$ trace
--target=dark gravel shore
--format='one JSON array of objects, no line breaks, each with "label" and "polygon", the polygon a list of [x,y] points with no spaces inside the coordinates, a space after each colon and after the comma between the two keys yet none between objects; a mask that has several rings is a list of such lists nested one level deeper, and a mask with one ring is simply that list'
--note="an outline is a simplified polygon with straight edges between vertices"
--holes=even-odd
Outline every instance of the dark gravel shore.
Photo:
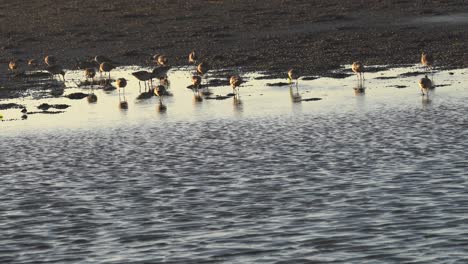
[{"label": "dark gravel shore", "polygon": [[132,1],[115,0],[92,1],[88,0],[59,2],[46,0],[27,1],[1,1],[0,28],[0,62],[4,64],[0,71],[3,75],[7,73],[8,61],[15,58],[25,60],[35,58],[41,62],[46,53],[57,56],[64,67],[73,68],[76,60],[88,60],[97,54],[107,56],[123,64],[147,65],[150,55],[158,53],[166,54],[172,65],[187,65],[187,54],[195,48],[215,67],[241,66],[253,70],[284,72],[294,66],[307,75],[325,74],[332,69],[359,59],[366,64],[405,64],[418,62],[422,50],[433,53],[438,65],[450,67],[467,67],[468,19],[468,6],[462,1],[383,0],[375,1],[349,0],[302,0],[292,1],[280,0],[258,1],[222,0],[152,1],[148,0]]}]

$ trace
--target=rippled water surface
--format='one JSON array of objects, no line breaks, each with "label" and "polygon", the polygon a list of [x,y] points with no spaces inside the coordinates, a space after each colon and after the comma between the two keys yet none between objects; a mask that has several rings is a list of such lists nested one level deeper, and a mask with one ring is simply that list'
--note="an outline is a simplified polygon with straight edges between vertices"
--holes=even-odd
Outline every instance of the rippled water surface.
[{"label": "rippled water surface", "polygon": [[[247,81],[241,88],[241,105],[233,99],[194,101],[192,92],[187,89],[190,73],[183,69],[169,71],[174,97],[166,98],[167,113],[156,112],[157,99],[137,100],[138,83],[128,75],[131,69],[123,67],[112,73],[129,78],[126,94],[130,109],[123,111],[118,109],[118,92],[97,91],[98,104],[88,104],[86,100],[64,101],[72,106],[60,115],[32,115],[25,121],[1,122],[0,211],[0,263],[468,263],[468,153],[468,108],[465,70],[437,72],[432,78],[438,86],[431,93],[428,99],[420,96],[417,81],[421,76],[390,78],[415,69],[401,68],[366,74],[365,94],[354,94],[355,76],[342,79],[322,78],[298,82],[301,99],[322,98],[318,101],[292,102],[289,86],[272,87],[265,84],[283,81],[260,78],[261,74],[243,74]],[[42,102],[27,98],[9,101],[25,104],[30,109]],[[228,86],[211,88],[215,94],[223,95],[231,91]],[[1,111],[6,116],[20,115],[19,110]],[[51,98],[43,101],[51,103],[63,103],[64,99]],[[83,91],[83,88],[69,88],[64,93]]]}]

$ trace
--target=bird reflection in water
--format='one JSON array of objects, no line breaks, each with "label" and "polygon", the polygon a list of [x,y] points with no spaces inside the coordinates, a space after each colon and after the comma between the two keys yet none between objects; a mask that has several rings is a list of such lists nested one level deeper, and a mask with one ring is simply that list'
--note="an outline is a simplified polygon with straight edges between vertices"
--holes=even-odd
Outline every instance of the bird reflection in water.
[{"label": "bird reflection in water", "polygon": [[358,80],[356,86],[352,89],[354,89],[354,92],[355,96],[360,96],[365,95],[365,89],[366,91],[365,82],[364,80]]},{"label": "bird reflection in water", "polygon": [[235,112],[239,112],[239,113],[243,111],[243,103],[239,96],[238,95],[234,95],[236,96],[233,96],[233,107]]},{"label": "bird reflection in water", "polygon": [[422,97],[422,107],[423,109],[427,109],[432,103],[432,101],[429,97],[423,96]]},{"label": "bird reflection in water", "polygon": [[429,97],[429,90],[434,88],[432,80],[426,75],[424,77],[420,79],[418,83],[420,88],[421,94],[422,96]]}]

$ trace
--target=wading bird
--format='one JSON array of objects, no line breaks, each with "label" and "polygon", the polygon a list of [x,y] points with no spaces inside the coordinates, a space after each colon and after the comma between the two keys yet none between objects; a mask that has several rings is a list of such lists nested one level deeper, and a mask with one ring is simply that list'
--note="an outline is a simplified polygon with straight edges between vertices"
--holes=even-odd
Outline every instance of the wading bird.
[{"label": "wading bird", "polygon": [[296,79],[296,90],[298,87],[298,82],[299,76],[298,72],[294,69],[290,69],[288,72],[288,78],[290,85],[294,79],[295,81]]},{"label": "wading bird", "polygon": [[192,89],[194,93],[195,102],[196,101],[201,102],[203,99],[200,93],[200,88],[202,79],[201,77],[197,75],[193,75],[192,78],[192,84],[193,88]]},{"label": "wading bird", "polygon": [[110,81],[110,71],[116,68],[112,63],[108,62],[104,62],[100,64],[99,69],[99,70],[102,75],[102,72],[107,72],[108,74],[108,81]]},{"label": "wading bird", "polygon": [[421,64],[425,67],[426,71],[428,71],[432,69],[434,63],[434,59],[433,59],[432,55],[428,54],[424,52],[422,52],[421,59]]},{"label": "wading bird", "polygon": [[17,60],[12,60],[10,61],[8,66],[10,71],[14,74],[17,73],[19,64]]},{"label": "wading bird", "polygon": [[114,63],[112,60],[107,57],[100,55],[98,55],[94,57],[93,61],[100,65],[101,64],[105,62]]},{"label": "wading bird", "polygon": [[65,82],[65,72],[61,66],[57,65],[51,65],[53,66],[49,66],[45,69],[51,74],[52,77],[56,77],[54,76],[59,75],[59,79],[61,75],[63,79],[63,82]]},{"label": "wading bird", "polygon": [[238,89],[240,85],[241,85],[243,81],[241,77],[238,75],[233,75],[235,76],[231,76],[230,80],[230,84],[232,88],[234,93],[237,94],[238,94]]},{"label": "wading bird", "polygon": [[85,69],[85,73],[86,81],[88,82],[90,78],[91,80],[91,85],[94,84],[94,78],[96,74],[96,72],[94,68],[87,68]]},{"label": "wading bird", "polygon": [[357,61],[352,63],[352,70],[355,74],[356,73],[358,80],[364,80],[364,66],[361,62]]},{"label": "wading bird", "polygon": [[154,58],[157,65],[162,66],[167,66],[168,64],[168,60],[166,56],[162,55],[155,55],[155,58]]},{"label": "wading bird", "polygon": [[204,62],[200,63],[197,67],[197,73],[202,76],[207,73],[210,69],[210,67],[208,63]]},{"label": "wading bird", "polygon": [[[116,86],[118,87],[119,93],[119,107],[122,109],[126,109],[128,108],[128,104],[125,97],[125,88],[127,85],[127,80],[124,78],[120,78],[116,80]],[[123,99],[122,101],[121,95],[121,91],[122,89],[122,95]]]},{"label": "wading bird", "polygon": [[54,56],[50,55],[47,55],[44,59],[45,64],[48,66],[52,66],[57,64],[57,60]]},{"label": "wading bird", "polygon": [[426,95],[428,96],[429,94],[429,89],[432,88],[432,82],[425,74],[425,77],[420,79],[419,81],[419,85],[421,92],[423,96]]},{"label": "wading bird", "polygon": [[188,57],[189,63],[189,64],[193,64],[196,65],[198,60],[198,55],[195,50],[192,50],[189,55]]},{"label": "wading bird", "polygon": [[161,66],[154,68],[152,72],[153,78],[156,78],[160,80],[166,78],[168,72],[170,68],[170,66]]},{"label": "wading bird", "polygon": [[[152,82],[152,78],[154,78],[154,76],[153,72],[143,71],[138,71],[136,72],[132,72],[132,75],[138,79],[139,81],[139,91],[141,94],[141,82],[144,82],[145,88],[145,93],[147,89],[147,82],[150,81]],[[151,83],[150,86],[152,86]]]},{"label": "wading bird", "polygon": [[38,65],[37,60],[35,59],[29,59],[28,62],[28,67],[32,68],[36,68]]}]

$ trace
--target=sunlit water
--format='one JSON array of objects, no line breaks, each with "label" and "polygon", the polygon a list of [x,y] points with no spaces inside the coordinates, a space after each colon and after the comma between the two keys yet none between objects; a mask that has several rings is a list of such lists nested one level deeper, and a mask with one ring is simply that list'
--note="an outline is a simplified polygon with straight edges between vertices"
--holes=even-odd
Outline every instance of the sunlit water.
[{"label": "sunlit water", "polygon": [[[135,68],[119,68],[112,76],[128,78],[129,82],[126,92],[129,110],[120,110],[118,92],[97,91],[98,103],[89,105],[86,99],[75,101],[61,98],[36,101],[29,98],[8,101],[27,105],[29,110],[43,102],[71,104],[65,113],[56,115],[30,115],[27,121],[0,122],[1,139],[0,194],[0,263],[468,263],[468,153],[468,112],[464,70],[442,71],[433,75],[436,87],[427,99],[421,96],[416,82],[422,76],[382,80],[375,77],[389,77],[417,69],[398,68],[387,71],[366,74],[365,94],[355,96],[356,77],[337,79],[324,78],[299,82],[299,92],[303,99],[318,97],[320,101],[292,102],[289,87],[270,87],[265,84],[287,80],[258,80],[259,74],[242,74],[247,81],[241,88],[241,104],[234,103],[234,99],[194,101],[192,92],[184,87],[190,84],[190,71],[182,69],[169,72],[173,97],[165,99],[167,113],[159,113],[156,109],[158,98],[137,101],[138,83],[129,73]],[[6,118],[19,118],[22,113],[15,109],[2,112]],[[211,88],[215,94],[224,95],[232,90],[228,86]],[[83,73],[75,71],[69,75],[77,80]],[[65,90],[65,94],[85,90],[74,88]],[[408,88],[396,89],[393,85],[402,85]]]}]

